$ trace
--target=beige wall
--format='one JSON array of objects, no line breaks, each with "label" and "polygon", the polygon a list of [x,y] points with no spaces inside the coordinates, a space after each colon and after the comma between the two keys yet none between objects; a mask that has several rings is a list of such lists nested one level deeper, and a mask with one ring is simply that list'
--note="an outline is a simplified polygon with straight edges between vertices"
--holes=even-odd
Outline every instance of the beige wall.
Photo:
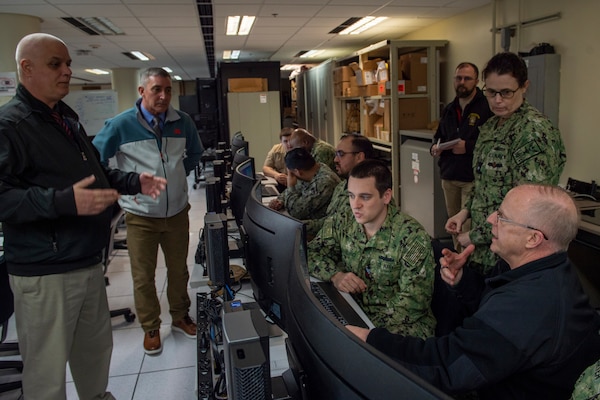
[{"label": "beige wall", "polygon": [[[511,51],[529,51],[538,42],[547,42],[553,45],[557,53],[561,55],[561,68],[559,125],[567,151],[567,163],[560,183],[566,183],[568,177],[586,181],[600,181],[600,130],[596,115],[600,97],[600,80],[598,76],[600,69],[600,23],[597,17],[600,13],[600,0],[497,0],[496,5],[496,26],[512,24],[557,13],[561,14],[560,19],[520,28],[511,40]],[[443,54],[445,61],[441,68],[442,82],[442,98],[444,102],[450,101],[454,96],[451,79],[454,67],[461,61],[468,60],[475,63],[482,69],[486,61],[496,52],[501,51],[499,37],[490,32],[493,25],[494,6],[491,4],[439,23],[398,39],[449,39],[449,44]]]}]

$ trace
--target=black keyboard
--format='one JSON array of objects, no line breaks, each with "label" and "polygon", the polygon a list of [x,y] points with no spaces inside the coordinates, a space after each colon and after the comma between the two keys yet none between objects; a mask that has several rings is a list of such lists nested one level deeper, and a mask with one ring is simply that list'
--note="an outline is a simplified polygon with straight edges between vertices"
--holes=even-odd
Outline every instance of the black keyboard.
[{"label": "black keyboard", "polygon": [[264,197],[268,197],[277,196],[280,194],[279,193],[276,188],[275,188],[272,186],[263,185],[261,186],[262,196]]},{"label": "black keyboard", "polygon": [[311,282],[311,290],[313,294],[329,314],[339,321],[343,325],[353,325],[365,328],[369,328],[367,324],[364,321],[346,300],[330,282]]}]

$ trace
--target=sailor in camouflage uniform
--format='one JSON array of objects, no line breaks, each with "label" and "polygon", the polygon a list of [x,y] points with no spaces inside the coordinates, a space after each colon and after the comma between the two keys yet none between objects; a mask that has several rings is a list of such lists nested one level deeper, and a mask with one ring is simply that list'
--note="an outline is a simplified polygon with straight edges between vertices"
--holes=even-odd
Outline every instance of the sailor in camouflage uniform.
[{"label": "sailor in camouflage uniform", "polygon": [[343,218],[353,218],[348,199],[348,192],[347,187],[348,183],[347,179],[351,169],[363,160],[373,158],[374,152],[372,144],[367,137],[357,134],[346,134],[341,137],[336,148],[334,160],[337,174],[343,178],[336,187],[331,198],[325,217],[318,219],[309,220],[306,231],[318,233],[324,222],[325,218],[329,217],[335,214],[343,214]]},{"label": "sailor in camouflage uniform", "polygon": [[[489,226],[486,222],[487,216],[496,211],[507,192],[519,183],[532,182],[556,185],[564,168],[566,157],[565,150],[560,133],[547,118],[527,102],[524,97],[529,83],[527,79],[527,67],[520,57],[512,53],[500,53],[491,58],[483,72],[485,84],[483,92],[487,96],[490,108],[494,114],[480,129],[479,137],[474,150],[473,161],[475,180],[473,189],[464,209],[447,221],[446,226],[447,231],[458,236],[458,240],[464,248],[471,243],[475,244],[476,248],[470,259],[469,265],[480,272],[487,273],[497,263],[497,257],[489,249],[491,234]],[[460,233],[461,225],[471,216],[471,231]]]},{"label": "sailor in camouflage uniform", "polygon": [[600,360],[599,360],[584,371],[575,384],[575,389],[570,400],[600,400]]},{"label": "sailor in camouflage uniform", "polygon": [[417,221],[400,211],[392,202],[391,173],[385,163],[375,160],[366,160],[352,169],[348,183],[349,197],[354,219],[327,218],[318,236],[308,244],[308,262],[311,275],[325,281],[331,281],[338,290],[354,294],[355,298],[366,314],[376,326],[384,326],[393,332],[425,338],[433,336],[435,323],[430,307],[433,288],[434,272],[433,252],[429,235]]},{"label": "sailor in camouflage uniform", "polygon": [[289,144],[290,148],[294,148],[301,147],[308,151],[312,155],[316,162],[326,164],[333,172],[336,169],[334,161],[335,155],[335,148],[330,144],[317,138],[306,130],[301,128],[299,128],[294,130],[289,140]]},{"label": "sailor in camouflage uniform", "polygon": [[[323,164],[317,163],[309,153],[304,148],[296,148],[286,152],[285,161],[288,172],[288,187],[275,199],[269,203],[269,207],[278,210],[285,209],[293,217],[302,220],[310,220],[324,217],[335,188],[340,181],[336,173]],[[306,232],[310,235],[315,236],[316,232]]]}]

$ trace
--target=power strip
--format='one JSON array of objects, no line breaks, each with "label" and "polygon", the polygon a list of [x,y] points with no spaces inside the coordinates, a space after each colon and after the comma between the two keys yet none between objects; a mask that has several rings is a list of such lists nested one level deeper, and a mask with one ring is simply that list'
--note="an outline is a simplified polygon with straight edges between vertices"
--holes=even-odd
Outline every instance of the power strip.
[{"label": "power strip", "polygon": [[198,389],[197,387],[198,400],[214,400],[214,387],[211,349],[210,342],[210,319],[205,307],[208,300],[208,293],[197,293],[196,297],[197,303],[197,369]]}]

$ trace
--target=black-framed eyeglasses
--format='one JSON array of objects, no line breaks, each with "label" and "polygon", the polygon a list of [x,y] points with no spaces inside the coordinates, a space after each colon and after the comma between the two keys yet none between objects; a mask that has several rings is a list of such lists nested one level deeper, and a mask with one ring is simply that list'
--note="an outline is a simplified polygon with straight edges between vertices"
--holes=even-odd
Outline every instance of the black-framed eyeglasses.
[{"label": "black-framed eyeglasses", "polygon": [[540,230],[540,229],[524,224],[505,218],[502,212],[498,209],[496,212],[497,216],[497,224],[499,220],[500,221],[511,224],[519,226],[527,229],[534,230],[540,232],[545,240],[549,240],[545,233]]},{"label": "black-framed eyeglasses", "polygon": [[346,151],[340,150],[336,150],[335,153],[336,156],[340,158],[341,158],[347,154],[357,154],[361,152],[356,151],[344,152]]},{"label": "black-framed eyeglasses", "polygon": [[484,88],[482,89],[485,96],[491,98],[495,98],[498,93],[502,97],[500,98],[509,99],[513,97],[514,97],[515,92],[517,92],[520,88],[520,87],[514,90],[507,89],[503,89],[499,91],[494,90],[492,89]]}]

